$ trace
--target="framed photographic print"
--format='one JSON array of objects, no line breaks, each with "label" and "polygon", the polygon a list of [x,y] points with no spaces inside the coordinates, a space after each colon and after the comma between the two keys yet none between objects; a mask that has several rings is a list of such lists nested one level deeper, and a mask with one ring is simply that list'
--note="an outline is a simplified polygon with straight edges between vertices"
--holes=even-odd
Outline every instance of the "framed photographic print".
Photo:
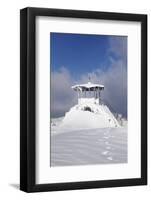
[{"label": "framed photographic print", "polygon": [[20,120],[20,189],[27,192],[53,191],[60,190],[81,189],[143,185],[147,185],[147,16],[142,14],[129,14],[55,9],[39,8],[26,8],[21,10],[20,15]]}]

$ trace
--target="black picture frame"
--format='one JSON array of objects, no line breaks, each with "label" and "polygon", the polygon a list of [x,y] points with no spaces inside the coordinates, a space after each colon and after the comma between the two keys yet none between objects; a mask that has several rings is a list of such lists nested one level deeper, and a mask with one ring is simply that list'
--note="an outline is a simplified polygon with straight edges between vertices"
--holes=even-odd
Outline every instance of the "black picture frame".
[{"label": "black picture frame", "polygon": [[[94,188],[117,187],[125,186],[142,185],[147,185],[147,15],[139,14],[130,14],[120,13],[102,12],[69,10],[59,9],[37,8],[28,7],[28,8],[21,9],[20,14],[20,190],[27,192],[38,192],[51,191],[64,190],[85,189]],[[115,20],[135,22],[141,22],[141,90],[141,157],[141,178],[137,178],[114,180],[106,180],[78,182],[62,183],[36,184],[36,164],[35,160],[36,148],[35,149],[36,144],[35,139],[36,135],[35,122],[35,110],[36,112],[35,104],[36,100],[35,87],[36,87],[35,82],[36,78],[35,71],[36,73],[35,56],[35,20],[37,16],[49,16],[71,18],[96,19],[97,20],[101,19],[106,20]]]}]

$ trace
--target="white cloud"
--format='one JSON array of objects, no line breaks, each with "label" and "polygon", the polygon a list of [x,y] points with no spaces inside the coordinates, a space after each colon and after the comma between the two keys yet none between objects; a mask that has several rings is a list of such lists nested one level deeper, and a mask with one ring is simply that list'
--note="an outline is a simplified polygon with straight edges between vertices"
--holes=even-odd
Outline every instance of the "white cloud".
[{"label": "white cloud", "polygon": [[76,103],[75,100],[75,95],[71,88],[72,84],[72,78],[69,72],[65,67],[61,67],[59,71],[55,72],[52,72],[51,77],[51,110],[52,114],[54,117],[63,115],[72,105]]},{"label": "white cloud", "polygon": [[125,63],[127,63],[127,37],[125,36],[113,36],[115,37],[110,37],[109,39],[109,43],[110,47],[108,51],[109,55],[111,53],[112,55],[112,53],[118,57],[118,59],[122,60]]}]

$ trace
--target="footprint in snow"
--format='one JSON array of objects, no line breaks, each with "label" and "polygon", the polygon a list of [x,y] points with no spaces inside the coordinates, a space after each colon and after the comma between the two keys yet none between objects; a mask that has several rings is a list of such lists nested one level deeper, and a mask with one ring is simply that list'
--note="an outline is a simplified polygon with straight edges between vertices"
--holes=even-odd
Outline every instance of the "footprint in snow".
[{"label": "footprint in snow", "polygon": [[111,157],[107,157],[108,160],[113,160],[113,158]]},{"label": "footprint in snow", "polygon": [[102,152],[103,155],[107,155],[109,152],[110,151],[106,151]]},{"label": "footprint in snow", "polygon": [[111,147],[109,146],[107,146],[106,149],[111,149]]},{"label": "footprint in snow", "polygon": [[107,136],[102,137],[105,139],[106,139],[110,138]]},{"label": "footprint in snow", "polygon": [[106,141],[105,144],[108,145],[109,143],[110,142]]}]

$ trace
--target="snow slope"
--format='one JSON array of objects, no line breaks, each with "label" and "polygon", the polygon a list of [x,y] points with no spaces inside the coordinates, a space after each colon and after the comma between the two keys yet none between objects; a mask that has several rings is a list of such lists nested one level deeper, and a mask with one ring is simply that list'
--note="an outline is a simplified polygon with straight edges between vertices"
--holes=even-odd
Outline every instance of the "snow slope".
[{"label": "snow slope", "polygon": [[83,104],[78,104],[73,107],[66,113],[64,118],[52,119],[51,128],[51,166],[83,165],[84,164],[89,165],[94,164],[123,163],[127,162],[127,127],[121,127],[116,119],[107,106],[102,104],[100,105],[88,102],[84,102]]},{"label": "snow slope", "polygon": [[63,130],[59,134],[55,134],[52,130],[51,141],[51,166],[56,166],[79,165],[83,165],[100,164],[127,163],[127,128],[120,127],[116,128],[89,129],[67,131]]}]

